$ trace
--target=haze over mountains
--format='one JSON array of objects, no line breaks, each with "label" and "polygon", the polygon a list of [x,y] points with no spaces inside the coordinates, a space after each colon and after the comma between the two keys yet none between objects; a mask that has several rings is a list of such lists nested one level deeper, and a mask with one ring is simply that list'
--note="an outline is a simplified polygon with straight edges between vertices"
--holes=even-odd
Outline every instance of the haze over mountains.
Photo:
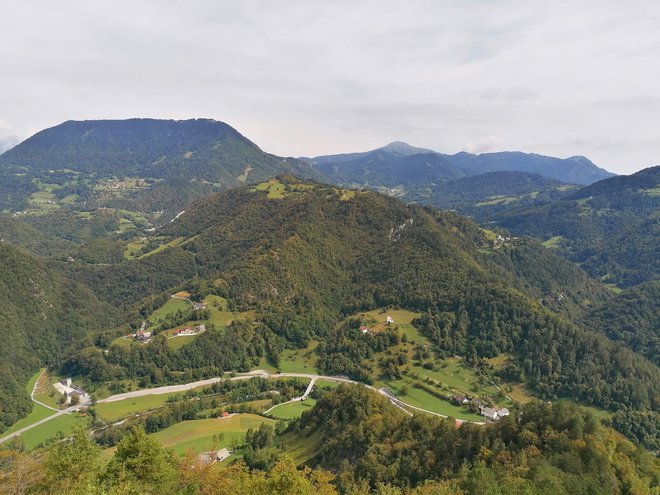
[{"label": "haze over mountains", "polygon": [[585,157],[578,156],[562,159],[529,153],[515,152],[484,153],[478,155],[462,152],[452,155],[444,154],[421,148],[417,148],[401,142],[395,142],[383,147],[369,152],[302,158],[336,182],[346,185],[362,185],[392,187],[403,184],[426,184],[489,172],[508,171],[535,173],[547,178],[574,184],[589,184],[615,175],[595,165]]}]

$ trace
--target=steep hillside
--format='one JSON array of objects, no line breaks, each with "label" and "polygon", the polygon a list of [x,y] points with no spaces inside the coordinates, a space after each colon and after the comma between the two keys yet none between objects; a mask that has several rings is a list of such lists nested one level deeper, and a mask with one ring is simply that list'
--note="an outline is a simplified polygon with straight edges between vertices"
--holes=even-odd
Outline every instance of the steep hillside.
[{"label": "steep hillside", "polygon": [[[175,213],[189,201],[217,190],[260,181],[284,172],[292,172],[304,177],[317,177],[316,173],[305,163],[294,159],[281,158],[263,152],[258,147],[227,124],[207,119],[177,121],[171,120],[132,119],[128,120],[70,121],[38,133],[0,156],[3,182],[20,184],[26,196],[1,190],[0,204],[17,209],[25,207],[24,199],[36,190],[45,192],[64,191],[70,196],[75,195],[74,204],[81,203],[86,207],[103,206],[139,211]],[[55,198],[50,198],[52,204],[61,205]],[[44,184],[52,185],[50,189],[44,189]],[[127,178],[137,179],[128,184]]]},{"label": "steep hillside", "polygon": [[[218,194],[191,206],[177,219],[153,234],[138,257],[107,266],[76,262],[65,265],[72,275],[89,285],[102,297],[115,305],[132,306],[148,295],[184,289],[203,295],[214,294],[227,300],[231,308],[256,311],[257,326],[239,325],[222,336],[207,332],[179,351],[167,349],[165,341],[131,350],[111,348],[107,357],[94,350],[107,364],[99,377],[147,375],[154,380],[153,369],[186,370],[198,376],[224,369],[248,369],[266,355],[276,358],[283,348],[305,348],[313,338],[319,341],[319,368],[329,373],[366,378],[364,359],[375,351],[363,347],[369,343],[349,324],[338,328],[339,323],[358,312],[386,306],[399,307],[422,313],[418,326],[441,356],[463,355],[470,363],[507,353],[516,356],[505,374],[527,382],[544,397],[568,396],[610,407],[654,407],[660,372],[650,363],[596,333],[587,332],[544,308],[538,300],[548,298],[548,307],[569,315],[603,298],[602,291],[573,267],[564,270],[558,256],[543,260],[543,249],[510,243],[495,245],[475,223],[452,213],[443,213],[405,204],[375,193],[340,190],[284,178],[255,186]],[[87,371],[87,358],[72,361],[70,370]],[[392,345],[387,334],[373,341],[373,345]]]},{"label": "steep hillside", "polygon": [[654,280],[640,285],[620,294],[613,300],[596,307],[586,315],[584,322],[586,326],[604,332],[610,339],[624,343],[636,352],[645,356],[656,364],[660,365],[660,280]]},{"label": "steep hillside", "polygon": [[660,276],[659,254],[660,222],[660,167],[653,167],[629,176],[614,177],[582,189],[561,200],[538,206],[517,208],[492,216],[486,220],[508,229],[516,235],[530,235],[543,240],[555,239],[556,244],[573,259],[582,263],[584,268],[595,277],[624,286],[631,286]]},{"label": "steep hillside", "polygon": [[89,289],[66,279],[23,251],[11,246],[4,242],[0,242],[0,325],[3,329],[0,350],[0,430],[26,415],[31,408],[31,403],[25,393],[24,387],[29,375],[35,372],[40,366],[60,363],[64,358],[82,346],[90,332],[108,324],[113,312],[109,306],[100,302]]},{"label": "steep hillside", "polygon": [[35,228],[28,223],[14,218],[0,216],[0,239],[4,242],[24,248],[34,254],[41,256],[51,256],[61,254],[72,248],[74,245],[61,238],[49,235],[41,230]]},{"label": "steep hillside", "polygon": [[544,203],[564,197],[576,190],[578,186],[566,184],[556,180],[543,178],[541,175],[522,172],[499,171],[473,175],[433,185],[421,185],[416,188],[409,188],[400,197],[406,201],[412,201],[433,206],[442,209],[452,209],[475,218],[480,219],[511,208]]},{"label": "steep hillside", "polygon": [[484,426],[465,424],[457,428],[453,421],[420,415],[410,416],[392,406],[385,398],[362,387],[343,386],[321,397],[312,410],[291,426],[285,439],[292,445],[308,445],[305,457],[306,464],[338,473],[336,481],[342,493],[366,493],[368,487],[388,487],[386,493],[401,493],[395,487],[407,488],[420,486],[419,491],[404,493],[480,495],[490,488],[486,493],[567,494],[583,493],[614,494],[625,493],[633,484],[640,493],[653,493],[659,463],[651,454],[638,450],[614,431],[599,424],[595,417],[570,403],[530,403],[496,423]]},{"label": "steep hillside", "polygon": [[[444,154],[398,142],[369,152],[322,156],[304,159],[338,183],[375,186],[382,185],[389,187],[400,185],[408,185],[427,186],[432,182],[457,178],[463,175],[478,175],[490,172],[503,171],[532,173],[547,178],[571,184],[589,184],[615,175],[598,167],[584,157],[574,157],[563,159],[530,153],[509,152],[486,153],[477,155],[463,152],[452,155]],[[434,163],[427,157],[434,153],[439,159]],[[405,178],[405,182],[393,183],[397,178]],[[422,155],[426,158],[411,159],[417,155]],[[393,170],[399,171],[399,175],[393,174]],[[426,168],[420,165],[426,161]]]}]

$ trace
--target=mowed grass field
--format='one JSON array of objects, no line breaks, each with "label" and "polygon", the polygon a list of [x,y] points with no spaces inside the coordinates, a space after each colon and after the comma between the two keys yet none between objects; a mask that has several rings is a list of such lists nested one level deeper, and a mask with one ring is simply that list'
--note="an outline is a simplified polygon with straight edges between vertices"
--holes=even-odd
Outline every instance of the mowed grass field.
[{"label": "mowed grass field", "polygon": [[[470,412],[463,407],[454,405],[427,392],[413,386],[412,382],[406,380],[388,381],[388,385],[397,395],[401,400],[408,404],[440,414],[453,417],[457,419],[481,422],[485,419],[481,416]],[[401,391],[405,385],[408,388],[405,394]]]},{"label": "mowed grass field", "polygon": [[188,300],[176,298],[171,297],[165,304],[155,311],[150,315],[149,319],[152,323],[156,323],[162,321],[165,317],[169,315],[174,314],[179,310],[188,310],[191,308],[191,304]]},{"label": "mowed grass field", "polygon": [[107,422],[113,422],[121,419],[136,413],[146,411],[160,407],[164,405],[170,397],[179,397],[184,393],[169,393],[167,394],[159,394],[147,395],[113,402],[103,403],[97,403],[95,407],[97,413],[101,419]]},{"label": "mowed grass field", "polygon": [[311,340],[307,348],[303,349],[287,349],[282,352],[280,358],[280,364],[279,368],[274,367],[265,357],[261,359],[259,365],[254,369],[262,369],[274,373],[279,371],[285,373],[296,373],[319,374],[316,365],[318,357],[314,351],[318,345],[317,341]]},{"label": "mowed grass field", "polygon": [[58,400],[60,395],[52,384],[57,381],[57,377],[52,375],[45,370],[40,376],[38,380],[34,395],[35,399],[53,408],[62,409],[62,405],[58,404]]},{"label": "mowed grass field", "polygon": [[413,320],[420,317],[422,314],[402,309],[395,309],[385,310],[383,308],[361,313],[353,316],[362,319],[370,330],[374,332],[383,331],[387,326],[387,316],[390,316],[394,320],[393,327],[399,327],[400,335],[406,335],[409,341],[414,342],[425,343],[426,340],[412,324]]},{"label": "mowed grass field", "polygon": [[[15,423],[8,429],[0,435],[0,439],[18,430],[35,423],[55,413],[56,412],[33,402],[33,408],[29,415]],[[33,389],[39,378],[43,370],[40,370],[32,376],[24,388],[28,394],[31,394]]]},{"label": "mowed grass field", "polygon": [[311,410],[316,403],[316,400],[312,398],[308,398],[304,401],[297,401],[285,404],[282,404],[276,407],[268,413],[273,416],[278,418],[289,419],[297,418],[301,416],[303,412]]},{"label": "mowed grass field", "polygon": [[28,449],[33,449],[43,442],[56,437],[60,433],[64,435],[69,435],[73,430],[76,425],[88,426],[91,422],[91,418],[86,416],[84,417],[76,413],[63,415],[33,428],[20,435],[20,436]]},{"label": "mowed grass field", "polygon": [[[167,447],[173,447],[176,453],[180,455],[184,455],[189,448],[196,453],[208,452],[213,448],[217,449],[229,446],[233,441],[240,443],[248,429],[258,429],[262,423],[274,425],[277,421],[252,414],[237,414],[225,419],[205,419],[180,422],[153,435],[163,445]],[[220,441],[214,441],[213,436],[223,433],[225,437]]]}]

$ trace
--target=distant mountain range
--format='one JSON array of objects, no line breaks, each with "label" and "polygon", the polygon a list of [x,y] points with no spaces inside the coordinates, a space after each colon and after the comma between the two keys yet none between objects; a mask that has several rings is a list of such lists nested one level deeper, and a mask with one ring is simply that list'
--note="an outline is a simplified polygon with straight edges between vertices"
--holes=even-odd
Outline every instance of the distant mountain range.
[{"label": "distant mountain range", "polygon": [[462,177],[498,171],[514,171],[538,174],[545,178],[557,180],[567,183],[586,185],[615,175],[597,166],[585,157],[579,156],[562,159],[530,153],[514,152],[482,153],[478,155],[462,152],[452,155],[443,154],[427,149],[414,147],[402,142],[394,142],[384,147],[367,152],[322,156],[311,158],[301,158],[337,183],[348,185],[365,185],[371,187],[393,187],[401,185],[422,184],[430,184]]}]

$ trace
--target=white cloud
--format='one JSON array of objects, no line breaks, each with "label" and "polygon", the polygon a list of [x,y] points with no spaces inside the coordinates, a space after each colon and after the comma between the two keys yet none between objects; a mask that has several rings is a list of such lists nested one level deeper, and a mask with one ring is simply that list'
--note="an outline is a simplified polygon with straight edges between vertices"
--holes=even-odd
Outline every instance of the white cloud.
[{"label": "white cloud", "polygon": [[660,96],[659,32],[660,6],[657,2],[601,0],[542,2],[429,0],[391,1],[374,0],[318,2],[201,0],[195,3],[121,0],[114,2],[64,0],[51,5],[9,0],[0,21],[0,63],[4,69],[0,85],[0,109],[17,134],[26,135],[68,119],[149,116],[160,118],[210,117],[230,123],[268,151],[286,155],[311,155],[375,147],[396,139],[453,153],[467,146],[497,146],[558,155],[583,154],[609,169],[625,172],[660,162],[660,137],[655,130]]}]

